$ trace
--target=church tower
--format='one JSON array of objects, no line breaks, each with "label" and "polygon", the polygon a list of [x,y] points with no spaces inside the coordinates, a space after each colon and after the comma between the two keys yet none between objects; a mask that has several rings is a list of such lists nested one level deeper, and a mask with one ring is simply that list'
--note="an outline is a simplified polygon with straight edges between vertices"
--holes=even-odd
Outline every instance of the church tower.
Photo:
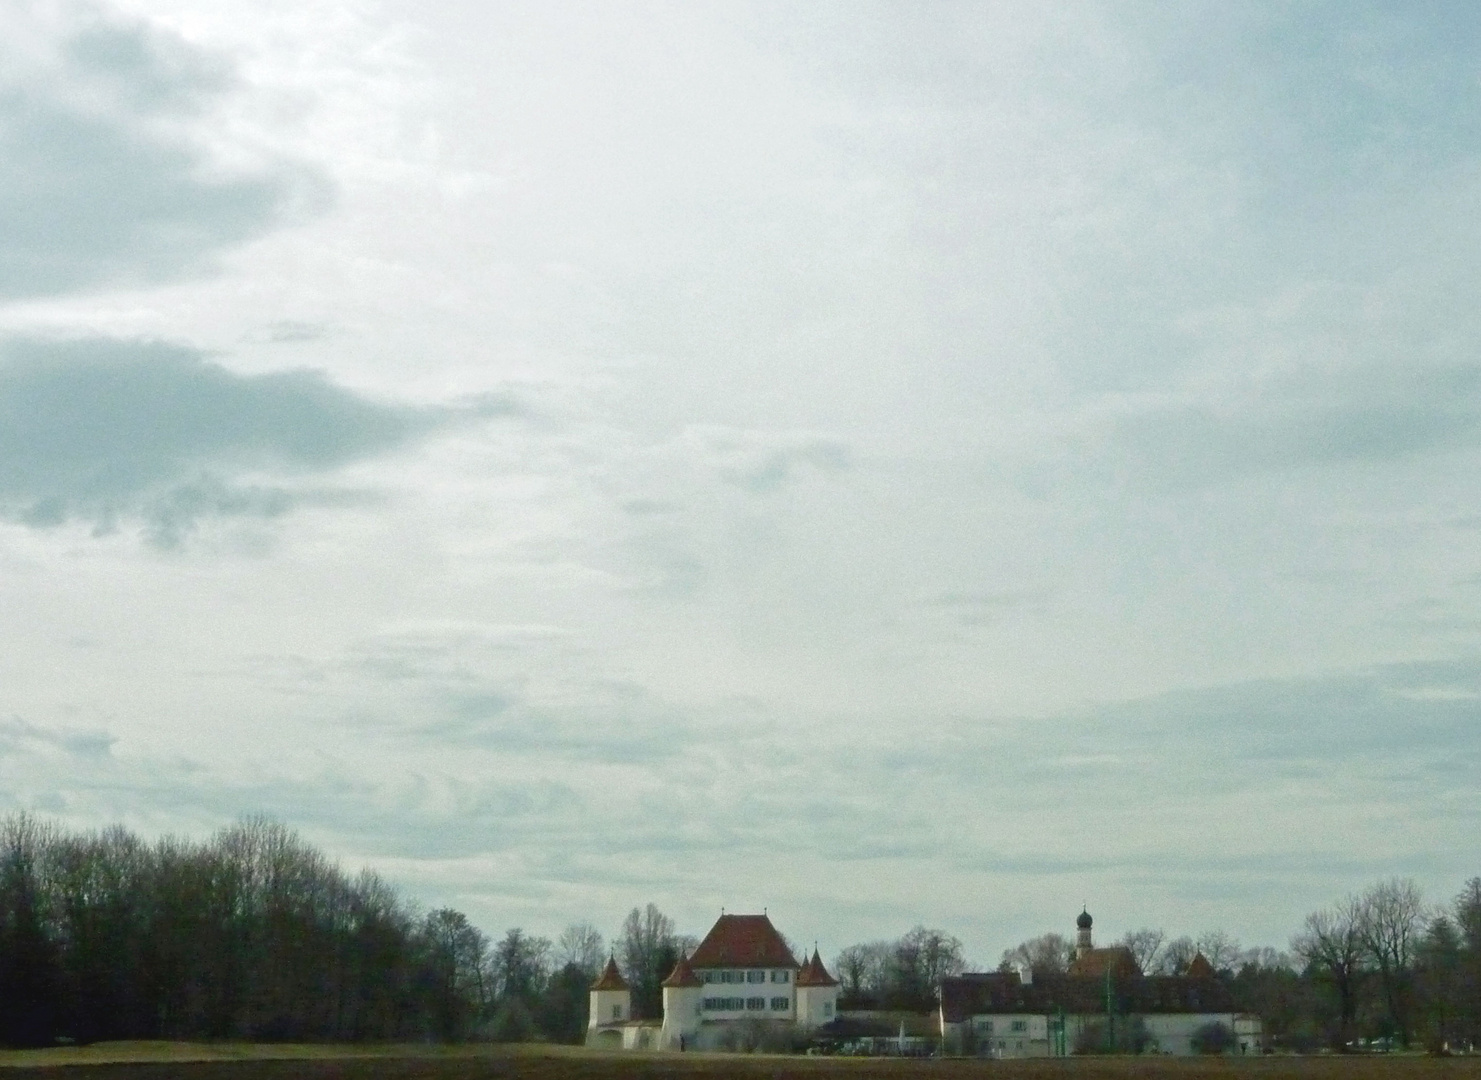
[{"label": "church tower", "polygon": [[1083,958],[1093,949],[1092,932],[1093,918],[1088,914],[1088,910],[1082,908],[1082,912],[1076,919],[1077,932],[1076,953],[1076,958]]}]

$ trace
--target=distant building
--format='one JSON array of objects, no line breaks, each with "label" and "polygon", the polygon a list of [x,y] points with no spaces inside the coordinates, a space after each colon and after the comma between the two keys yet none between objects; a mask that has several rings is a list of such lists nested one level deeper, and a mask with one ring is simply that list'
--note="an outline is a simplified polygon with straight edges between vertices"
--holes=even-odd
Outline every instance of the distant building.
[{"label": "distant building", "polygon": [[727,1044],[741,1025],[773,1027],[780,1031],[812,1030],[834,1019],[840,985],[825,969],[818,952],[800,965],[766,914],[758,915],[722,915],[690,957],[681,957],[662,985],[663,1018],[633,1019],[630,992],[613,959],[591,989],[587,1045],[659,1050],[715,1049]]},{"label": "distant building", "polygon": [[1182,1056],[1195,1053],[1199,1039],[1227,1033],[1227,1052],[1241,1054],[1259,1053],[1261,1033],[1259,1018],[1239,1012],[1229,991],[1200,952],[1182,976],[1145,976],[1125,947],[1095,948],[1092,939],[1092,918],[1086,910],[1077,919],[1077,953],[1065,974],[1039,975],[1023,971],[970,974],[944,979],[941,986],[941,1031],[948,1045],[997,1057],[1059,1056],[1114,1047]]}]

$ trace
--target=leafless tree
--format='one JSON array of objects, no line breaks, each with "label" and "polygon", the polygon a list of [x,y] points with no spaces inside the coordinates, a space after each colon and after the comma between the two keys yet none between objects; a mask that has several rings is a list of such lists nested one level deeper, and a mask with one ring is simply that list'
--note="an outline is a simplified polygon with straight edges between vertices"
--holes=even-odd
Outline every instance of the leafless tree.
[{"label": "leafless tree", "polygon": [[634,1011],[641,1016],[657,1016],[661,1007],[661,983],[677,961],[680,944],[673,921],[650,902],[643,909],[633,908],[624,922],[617,948],[619,960],[631,988]]},{"label": "leafless tree", "polygon": [[876,995],[883,992],[887,978],[886,974],[893,946],[891,942],[880,941],[847,946],[834,960],[834,970],[841,983],[841,994],[847,998],[857,998],[864,995]]},{"label": "leafless tree", "polygon": [[1350,897],[1333,907],[1314,912],[1307,916],[1303,930],[1292,939],[1292,951],[1304,961],[1308,968],[1329,980],[1338,999],[1339,1024],[1337,1043],[1342,1048],[1353,1038],[1358,986],[1362,976],[1364,953],[1361,925],[1364,918],[1364,905],[1357,897]]},{"label": "leafless tree", "polygon": [[956,938],[942,931],[918,925],[900,939],[895,945],[893,989],[901,1004],[926,1005],[937,1000],[940,983],[943,977],[960,974],[966,968],[962,943]]},{"label": "leafless tree", "polygon": [[1373,886],[1360,897],[1359,939],[1368,960],[1377,972],[1386,1011],[1403,1045],[1407,1047],[1412,1033],[1412,976],[1417,949],[1428,919],[1421,891],[1412,879],[1392,878]]},{"label": "leafless tree", "polygon": [[560,968],[571,965],[594,977],[600,971],[606,957],[604,941],[600,932],[590,922],[581,922],[568,925],[556,941],[555,952],[556,967]]},{"label": "leafless tree", "polygon": [[1202,932],[1196,942],[1196,948],[1217,972],[1224,972],[1233,969],[1239,961],[1242,950],[1239,942],[1223,931],[1215,929]]},{"label": "leafless tree", "polygon": [[1075,954],[1075,945],[1061,934],[1051,932],[1025,941],[1003,953],[999,965],[999,970],[1013,970],[1026,967],[1035,975],[1064,974]]},{"label": "leafless tree", "polygon": [[1147,974],[1155,971],[1160,960],[1166,940],[1166,933],[1162,929],[1143,928],[1126,933],[1119,944],[1128,949],[1139,968]]},{"label": "leafless tree", "polygon": [[1157,962],[1155,973],[1166,975],[1183,975],[1198,951],[1198,947],[1192,938],[1185,935],[1166,943]]}]

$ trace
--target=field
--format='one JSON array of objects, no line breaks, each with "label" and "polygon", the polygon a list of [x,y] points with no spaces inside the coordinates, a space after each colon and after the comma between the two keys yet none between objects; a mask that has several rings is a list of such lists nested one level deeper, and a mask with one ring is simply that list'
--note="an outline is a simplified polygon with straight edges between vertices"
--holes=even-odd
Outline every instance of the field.
[{"label": "field", "polygon": [[1312,1080],[1425,1080],[1432,1078],[1481,1079],[1481,1057],[1440,1059],[1417,1056],[1214,1059],[1082,1058],[1052,1061],[998,1062],[992,1061],[806,1058],[753,1055],[676,1055],[615,1054],[556,1047],[370,1047],[147,1043],[126,1043],[75,1049],[0,1052],[0,1080],[46,1077],[61,1080],[271,1080],[475,1080],[711,1080],[722,1077],[743,1080],[1105,1080],[1201,1080],[1305,1078]]}]

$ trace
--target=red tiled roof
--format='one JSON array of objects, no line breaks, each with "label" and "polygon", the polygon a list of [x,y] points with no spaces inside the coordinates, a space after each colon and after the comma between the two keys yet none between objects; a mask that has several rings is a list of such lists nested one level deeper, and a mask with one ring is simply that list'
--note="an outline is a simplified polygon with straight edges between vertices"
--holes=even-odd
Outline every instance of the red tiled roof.
[{"label": "red tiled roof", "polygon": [[615,958],[609,958],[608,964],[601,975],[591,986],[591,990],[626,990],[630,988],[623,978],[615,962]]},{"label": "red tiled roof", "polygon": [[797,968],[798,964],[780,934],[771,923],[767,915],[722,915],[689,959],[694,968],[718,968],[722,967],[745,968]]},{"label": "red tiled roof", "polygon": [[1067,973],[1072,976],[1091,977],[1103,977],[1108,970],[1113,972],[1114,977],[1139,977],[1142,973],[1129,949],[1123,946],[1112,947],[1091,949],[1070,963]]},{"label": "red tiled roof", "polygon": [[795,985],[799,987],[811,987],[815,986],[824,987],[839,985],[838,980],[834,979],[827,971],[816,948],[812,958],[802,966],[795,979]]},{"label": "red tiled roof", "polygon": [[687,958],[681,955],[679,959],[669,976],[662,981],[661,986],[677,988],[688,987],[701,987],[705,984],[695,973]]}]

